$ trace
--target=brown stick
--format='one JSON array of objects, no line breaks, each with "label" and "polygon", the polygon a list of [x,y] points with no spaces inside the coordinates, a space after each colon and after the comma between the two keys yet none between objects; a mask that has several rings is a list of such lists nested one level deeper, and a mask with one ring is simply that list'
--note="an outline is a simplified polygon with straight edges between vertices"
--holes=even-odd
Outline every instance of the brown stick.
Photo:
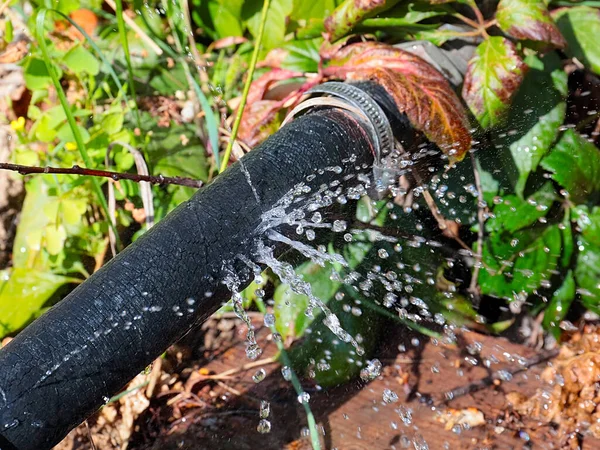
[{"label": "brown stick", "polygon": [[161,175],[156,176],[132,174],[103,170],[83,168],[76,165],[69,168],[26,166],[7,163],[0,163],[0,170],[9,170],[18,172],[22,175],[33,174],[63,174],[93,176],[109,178],[115,181],[123,179],[129,180],[135,182],[148,182],[153,184],[166,185],[178,185],[196,188],[200,188],[203,184],[202,181],[190,178],[176,177],[165,177]]}]

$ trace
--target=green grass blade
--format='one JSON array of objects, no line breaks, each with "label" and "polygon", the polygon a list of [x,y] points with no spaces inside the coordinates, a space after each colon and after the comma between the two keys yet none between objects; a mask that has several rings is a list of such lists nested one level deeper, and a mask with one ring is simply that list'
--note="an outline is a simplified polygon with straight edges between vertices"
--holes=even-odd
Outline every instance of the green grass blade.
[{"label": "green grass blade", "polygon": [[[65,94],[52,64],[44,35],[46,15],[49,10],[41,7],[36,18],[36,33],[41,52],[49,75],[56,90],[59,100],[64,111],[69,125],[81,156],[87,168],[92,168],[93,164],[88,154],[78,127]],[[93,188],[102,209],[110,225],[113,229],[118,246],[121,247],[120,240],[115,225],[109,219],[110,216],[107,202],[98,179],[92,177]]]},{"label": "green grass blade", "polygon": [[132,66],[125,25],[123,17],[123,11],[122,0],[115,0],[116,8],[115,14],[116,14],[118,30],[126,61],[128,73],[130,94],[134,102],[134,112],[136,119],[137,125],[141,130],[141,119],[138,107],[137,106],[137,98],[135,89],[133,68]]},{"label": "green grass blade", "polygon": [[234,142],[237,136],[243,113],[246,103],[252,81],[260,50],[266,22],[267,13],[269,8],[270,0],[264,0],[259,30],[251,60],[247,77],[244,87],[241,100],[232,130],[231,136],[220,167],[220,172],[223,172],[226,168],[230,157]]}]

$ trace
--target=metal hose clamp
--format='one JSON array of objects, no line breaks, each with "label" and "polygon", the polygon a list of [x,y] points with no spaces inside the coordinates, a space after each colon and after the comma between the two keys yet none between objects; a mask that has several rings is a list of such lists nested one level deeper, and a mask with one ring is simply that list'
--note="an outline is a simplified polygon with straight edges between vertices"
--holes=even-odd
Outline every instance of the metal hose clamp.
[{"label": "metal hose clamp", "polygon": [[395,170],[387,167],[385,157],[393,152],[395,140],[392,129],[389,121],[383,110],[379,105],[368,93],[356,86],[339,82],[331,81],[314,87],[307,91],[307,95],[318,94],[331,97],[327,102],[320,101],[318,97],[305,100],[295,107],[287,116],[283,122],[282,127],[300,113],[316,107],[325,105],[338,107],[352,112],[365,123],[374,144],[374,162],[373,173],[376,190],[381,192],[387,190],[395,176]]}]

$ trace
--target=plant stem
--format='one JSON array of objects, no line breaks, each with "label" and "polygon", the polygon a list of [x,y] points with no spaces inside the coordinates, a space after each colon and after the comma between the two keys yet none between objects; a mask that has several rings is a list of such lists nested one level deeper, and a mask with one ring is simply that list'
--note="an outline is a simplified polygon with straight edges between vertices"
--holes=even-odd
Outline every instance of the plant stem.
[{"label": "plant stem", "polygon": [[[60,102],[66,116],[67,120],[80,154],[85,165],[90,169],[93,165],[85,146],[82,137],[59,79],[51,60],[45,39],[45,23],[46,15],[49,10],[41,7],[36,18],[36,31],[38,43],[47,69],[58,96]],[[93,188],[103,211],[106,217],[109,218],[109,210],[107,202],[99,182],[96,178],[92,179]],[[113,230],[119,248],[122,247],[118,233],[114,225],[109,219],[109,225]]]},{"label": "plant stem", "polygon": [[[279,356],[284,366],[287,366],[290,370],[291,377],[290,380],[298,396],[304,395],[304,391],[298,378],[294,371],[291,368],[291,361],[282,342],[274,339],[279,351]],[[319,450],[321,449],[319,436],[316,421],[308,402],[303,401],[302,403],[306,416],[313,450]],[[256,307],[264,314],[268,313],[264,304],[261,298],[255,298]],[[272,324],[269,328],[270,328],[273,334],[277,333],[276,327]]]},{"label": "plant stem", "polygon": [[123,11],[122,0],[116,0],[115,3],[116,8],[115,12],[117,20],[117,24],[121,43],[124,53],[126,61],[128,73],[130,94],[133,100],[133,107],[137,125],[141,130],[141,119],[138,107],[137,106],[137,100],[134,81],[134,75],[128,43],[127,34],[125,29],[125,25],[123,17]]},{"label": "plant stem", "polygon": [[478,222],[477,245],[477,250],[474,256],[476,261],[474,267],[470,284],[468,290],[473,297],[475,306],[479,306],[480,298],[480,294],[478,288],[478,277],[481,265],[482,257],[482,250],[484,235],[485,210],[483,205],[484,201],[480,175],[474,154],[470,152],[471,159],[474,175],[476,188],[478,193],[477,202],[478,200]]},{"label": "plant stem", "polygon": [[223,158],[219,172],[223,172],[227,167],[233,146],[233,142],[235,141],[239,128],[249,92],[258,58],[261,47],[270,0],[264,0],[259,30],[249,68],[246,81],[244,87],[241,100],[234,123],[231,136]]}]

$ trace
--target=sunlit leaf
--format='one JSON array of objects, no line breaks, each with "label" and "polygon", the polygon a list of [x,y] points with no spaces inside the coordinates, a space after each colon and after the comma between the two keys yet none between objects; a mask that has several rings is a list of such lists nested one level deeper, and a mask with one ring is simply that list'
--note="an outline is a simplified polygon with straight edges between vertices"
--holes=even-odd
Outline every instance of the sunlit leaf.
[{"label": "sunlit leaf", "polygon": [[44,240],[46,249],[50,255],[58,255],[63,249],[65,241],[67,237],[66,231],[63,225],[49,224],[44,229]]},{"label": "sunlit leaf", "polygon": [[344,0],[333,12],[330,16],[325,19],[324,26],[328,38],[331,42],[335,41],[349,33],[356,25],[366,18],[382,12],[394,6],[400,0]]},{"label": "sunlit leaf", "polygon": [[244,2],[243,0],[208,0],[208,10],[215,30],[220,37],[235,36],[243,36],[243,29],[241,19],[242,6]]},{"label": "sunlit leaf", "polygon": [[463,97],[482,127],[486,128],[497,125],[504,117],[517,91],[523,80],[527,67],[518,53],[514,44],[505,38],[495,36],[483,41],[477,48],[475,56],[469,61],[462,92]]},{"label": "sunlit leaf", "polygon": [[[42,230],[49,221],[48,217],[42,213],[44,206],[48,203],[51,198],[48,193],[48,187],[40,177],[34,177],[26,183],[26,194],[22,209],[13,247],[13,267],[20,268],[37,268],[41,270],[47,269],[47,261],[41,257],[37,258],[31,253],[40,250],[41,236]],[[38,234],[37,239],[32,235]]]},{"label": "sunlit leaf", "polygon": [[393,97],[400,111],[406,114],[414,127],[425,134],[427,138],[439,146],[441,150],[448,154],[451,162],[461,161],[471,145],[471,139],[468,121],[462,104],[442,74],[437,71],[422,59],[406,51],[383,44],[372,42],[361,42],[332,50],[328,55],[329,60],[323,71],[326,76],[351,80],[372,80],[382,85]]},{"label": "sunlit leaf", "polygon": [[100,63],[96,57],[82,46],[78,44],[68,51],[63,58],[63,63],[72,71],[77,74],[83,73],[87,73],[91,75],[98,75],[100,68]]},{"label": "sunlit leaf", "polygon": [[514,38],[522,40],[526,40],[539,41],[553,45],[559,48],[563,48],[566,44],[565,40],[552,19],[544,1],[542,0],[500,0],[496,14],[496,18],[501,29]]},{"label": "sunlit leaf", "polygon": [[552,178],[564,187],[573,201],[580,202],[584,200],[596,191],[600,190],[600,150],[594,145],[586,140],[573,130],[566,130],[552,150],[541,162],[542,167],[552,172]]},{"label": "sunlit leaf", "polygon": [[305,1],[307,0],[293,0],[293,9],[291,15],[291,19],[297,21],[307,21],[314,18],[319,19],[323,19],[327,16],[332,13],[335,8],[336,4],[335,0]]},{"label": "sunlit leaf", "polygon": [[67,283],[77,281],[72,278],[56,275],[51,273],[28,269],[21,267],[7,270],[0,272],[0,307],[0,338],[20,329],[33,319],[40,309],[54,293],[58,288]]},{"label": "sunlit leaf", "polygon": [[314,73],[318,72],[318,67],[320,59],[319,50],[323,38],[321,38],[306,40],[297,40],[286,43],[280,47],[271,51],[261,65],[265,65],[274,68],[284,69],[295,72],[310,72]]},{"label": "sunlit leaf", "polygon": [[[292,0],[271,0],[267,14],[262,42],[262,50],[267,51],[279,46],[284,42],[284,38],[286,34],[287,22],[290,15],[293,9],[293,4]],[[242,13],[247,22],[248,29],[254,38],[258,37],[263,0],[247,0],[243,6]]]},{"label": "sunlit leaf", "polygon": [[552,16],[566,40],[568,45],[565,51],[568,54],[575,57],[598,74],[600,74],[600,47],[598,44],[598,36],[600,36],[600,9],[584,6],[572,6],[574,7],[563,8],[553,11]]}]

